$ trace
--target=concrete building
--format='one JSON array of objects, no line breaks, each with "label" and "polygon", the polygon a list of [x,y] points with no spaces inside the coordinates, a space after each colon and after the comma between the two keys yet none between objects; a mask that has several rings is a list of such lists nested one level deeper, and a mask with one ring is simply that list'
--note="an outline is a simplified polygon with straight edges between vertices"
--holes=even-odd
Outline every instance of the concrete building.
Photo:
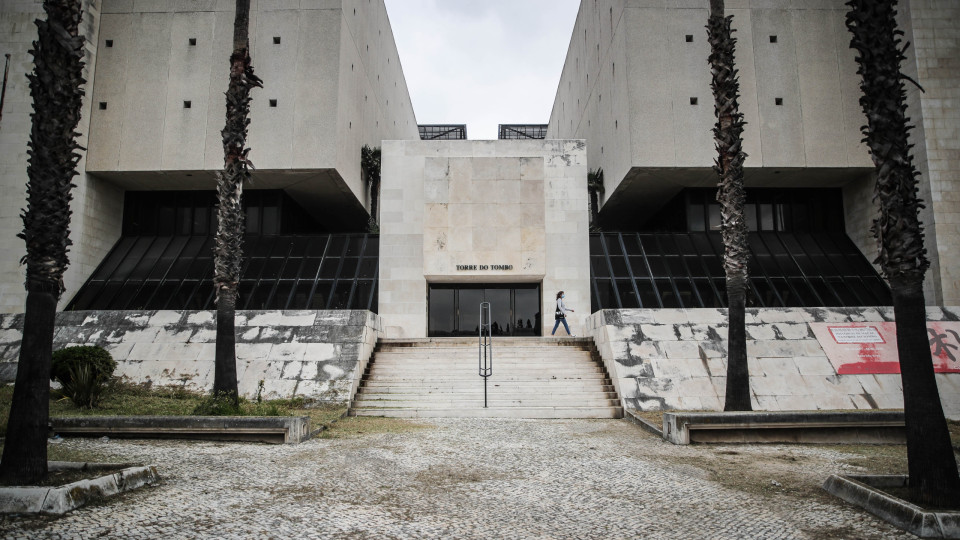
[{"label": "concrete building", "polygon": [[[251,0],[250,36],[254,69],[266,83],[253,94],[249,145],[257,168],[245,193],[248,235],[240,290],[243,333],[238,355],[244,393],[266,378],[270,395],[352,396],[378,339],[476,336],[480,301],[492,302],[496,336],[547,336],[556,294],[566,290],[574,330],[592,339],[625,407],[717,408],[721,398],[724,289],[716,202],[705,0],[582,0],[548,125],[502,125],[499,141],[468,141],[465,125],[417,126],[383,0]],[[223,100],[233,20],[232,0],[84,0],[88,59],[80,143],[86,147],[74,197],[73,248],[58,344],[93,343],[108,345],[131,379],[209,386],[214,175],[222,163]],[[752,249],[751,373],[758,378],[757,406],[770,409],[896,407],[900,378],[888,372],[845,372],[814,336],[821,324],[888,324],[889,291],[872,266],[872,162],[860,136],[859,83],[840,0],[727,0],[737,30]],[[960,186],[958,10],[937,0],[902,1],[899,20],[912,46],[903,69],[928,91],[908,88],[924,220],[931,266],[925,286],[931,321],[952,321],[960,301],[960,222],[956,206]],[[2,376],[17,358],[19,317],[24,301],[19,212],[24,205],[30,101],[25,75],[40,1],[0,5],[0,43],[12,57],[0,133],[0,280]],[[359,159],[363,145],[382,148],[379,234],[366,231],[373,195]],[[958,361],[945,358],[938,379],[951,396],[944,405],[959,416]],[[603,170],[597,217],[591,216],[587,174]]]}]

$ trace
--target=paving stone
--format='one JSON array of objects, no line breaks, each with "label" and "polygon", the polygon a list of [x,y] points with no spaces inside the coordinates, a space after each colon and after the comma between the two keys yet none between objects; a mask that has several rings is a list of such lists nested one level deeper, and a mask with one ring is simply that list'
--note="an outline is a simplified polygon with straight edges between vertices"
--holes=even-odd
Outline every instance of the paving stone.
[{"label": "paving stone", "polygon": [[[671,455],[695,459],[713,455],[714,448],[686,447],[679,449],[623,421],[569,420],[437,419],[429,423],[433,428],[408,433],[368,435],[352,439],[315,439],[297,446],[179,441],[148,441],[69,439],[61,443],[70,449],[108,453],[123,459],[157,464],[163,484],[75,511],[59,519],[17,516],[0,519],[0,538],[368,538],[556,538],[719,538],[817,538],[834,528],[844,537],[874,539],[911,537],[870,515],[840,501],[800,499],[786,494],[757,495],[734,490],[711,481],[709,472],[692,465],[671,463]],[[771,445],[735,446],[744,456],[783,455],[817,459],[816,475],[851,472],[842,452],[818,447]]]}]

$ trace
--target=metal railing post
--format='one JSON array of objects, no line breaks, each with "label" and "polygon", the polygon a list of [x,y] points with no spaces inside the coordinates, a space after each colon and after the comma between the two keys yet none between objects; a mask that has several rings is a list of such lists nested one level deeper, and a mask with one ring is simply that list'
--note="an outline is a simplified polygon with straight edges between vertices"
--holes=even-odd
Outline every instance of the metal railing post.
[{"label": "metal railing post", "polygon": [[478,344],[479,375],[484,379],[484,408],[487,408],[487,380],[492,374],[493,365],[492,338],[492,318],[490,302],[481,302],[480,307],[480,318]]}]

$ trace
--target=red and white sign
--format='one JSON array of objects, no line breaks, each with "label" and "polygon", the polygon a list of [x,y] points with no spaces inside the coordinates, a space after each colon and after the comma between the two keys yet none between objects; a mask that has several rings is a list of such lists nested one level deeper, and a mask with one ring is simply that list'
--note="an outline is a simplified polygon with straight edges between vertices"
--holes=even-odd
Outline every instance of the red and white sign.
[{"label": "red and white sign", "polygon": [[[898,355],[895,322],[873,322],[871,323],[809,323],[815,335],[838,374],[900,374]],[[927,322],[927,329],[935,373],[960,373],[960,322]]]}]

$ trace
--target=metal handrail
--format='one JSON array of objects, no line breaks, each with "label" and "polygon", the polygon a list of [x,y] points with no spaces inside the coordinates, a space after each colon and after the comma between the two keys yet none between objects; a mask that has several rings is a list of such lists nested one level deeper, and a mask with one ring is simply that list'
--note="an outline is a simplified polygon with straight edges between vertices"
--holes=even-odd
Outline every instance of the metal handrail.
[{"label": "metal handrail", "polygon": [[489,302],[480,302],[480,318],[478,342],[478,351],[479,375],[484,379],[484,408],[487,408],[487,380],[492,375],[493,363],[492,340],[492,320],[491,307]]}]

